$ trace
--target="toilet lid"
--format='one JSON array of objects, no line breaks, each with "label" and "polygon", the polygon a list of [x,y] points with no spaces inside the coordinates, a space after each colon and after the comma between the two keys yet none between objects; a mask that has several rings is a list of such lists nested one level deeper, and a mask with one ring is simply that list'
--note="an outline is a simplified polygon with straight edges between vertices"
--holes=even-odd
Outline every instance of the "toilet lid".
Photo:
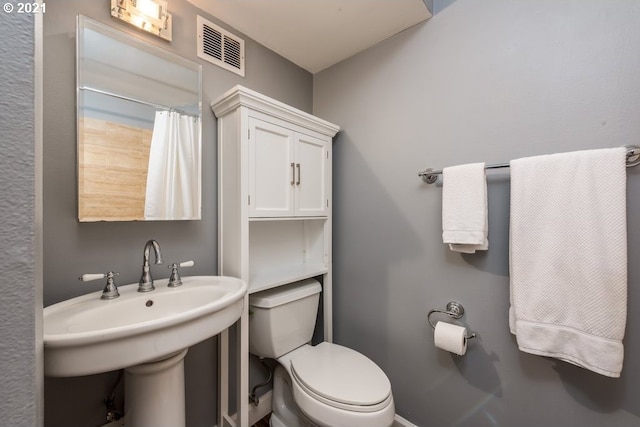
[{"label": "toilet lid", "polygon": [[369,406],[378,404],[386,400],[391,395],[391,384],[384,372],[372,361],[365,356],[351,349],[335,344],[323,342],[310,350],[291,360],[291,366],[297,380],[306,388],[327,400],[342,404],[362,406]]}]

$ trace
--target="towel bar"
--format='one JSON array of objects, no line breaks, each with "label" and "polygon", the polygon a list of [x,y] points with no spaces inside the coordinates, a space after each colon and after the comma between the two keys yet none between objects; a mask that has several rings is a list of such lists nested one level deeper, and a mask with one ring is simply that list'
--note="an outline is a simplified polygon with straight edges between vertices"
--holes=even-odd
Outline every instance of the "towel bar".
[{"label": "towel bar", "polygon": [[[626,166],[631,167],[640,164],[640,146],[634,145],[626,145],[625,148],[627,149],[626,160]],[[429,168],[418,173],[418,176],[422,178],[425,183],[432,184],[437,181],[438,175],[442,174],[442,170],[434,170]],[[509,163],[501,163],[497,164],[490,164],[485,166],[485,169],[492,169],[505,168],[509,167]]]}]

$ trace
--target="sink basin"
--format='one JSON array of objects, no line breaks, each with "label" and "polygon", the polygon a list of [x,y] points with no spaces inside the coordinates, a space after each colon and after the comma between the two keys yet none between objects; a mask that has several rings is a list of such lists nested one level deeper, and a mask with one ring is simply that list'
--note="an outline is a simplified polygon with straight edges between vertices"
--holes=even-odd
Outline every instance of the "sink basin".
[{"label": "sink basin", "polygon": [[240,318],[248,285],[240,279],[221,276],[192,276],[182,278],[183,285],[176,288],[167,287],[168,279],[155,280],[156,289],[152,292],[142,293],[137,292],[137,284],[119,286],[120,297],[112,300],[100,300],[101,290],[52,305],[44,309],[45,376],[77,376],[101,373],[165,359],[197,343],[220,333]]}]

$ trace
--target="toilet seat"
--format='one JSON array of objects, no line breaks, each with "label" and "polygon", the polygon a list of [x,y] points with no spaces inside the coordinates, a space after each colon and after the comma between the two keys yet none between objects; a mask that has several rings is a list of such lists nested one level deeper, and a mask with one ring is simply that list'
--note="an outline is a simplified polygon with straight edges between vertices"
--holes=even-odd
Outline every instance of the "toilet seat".
[{"label": "toilet seat", "polygon": [[358,412],[376,412],[382,410],[389,405],[392,400],[391,384],[384,372],[370,359],[354,350],[335,344],[324,342],[309,350],[293,356],[290,361],[290,370],[293,380],[310,396],[325,404],[342,410]]}]

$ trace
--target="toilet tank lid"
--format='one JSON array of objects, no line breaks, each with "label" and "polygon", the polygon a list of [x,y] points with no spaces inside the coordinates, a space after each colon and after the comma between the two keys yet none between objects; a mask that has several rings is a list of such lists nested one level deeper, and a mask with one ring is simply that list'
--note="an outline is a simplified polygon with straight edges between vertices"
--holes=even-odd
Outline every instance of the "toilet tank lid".
[{"label": "toilet tank lid", "polygon": [[316,280],[312,278],[280,286],[267,290],[251,294],[249,300],[249,305],[254,307],[265,308],[272,308],[313,295],[317,294],[321,292],[321,284]]}]

